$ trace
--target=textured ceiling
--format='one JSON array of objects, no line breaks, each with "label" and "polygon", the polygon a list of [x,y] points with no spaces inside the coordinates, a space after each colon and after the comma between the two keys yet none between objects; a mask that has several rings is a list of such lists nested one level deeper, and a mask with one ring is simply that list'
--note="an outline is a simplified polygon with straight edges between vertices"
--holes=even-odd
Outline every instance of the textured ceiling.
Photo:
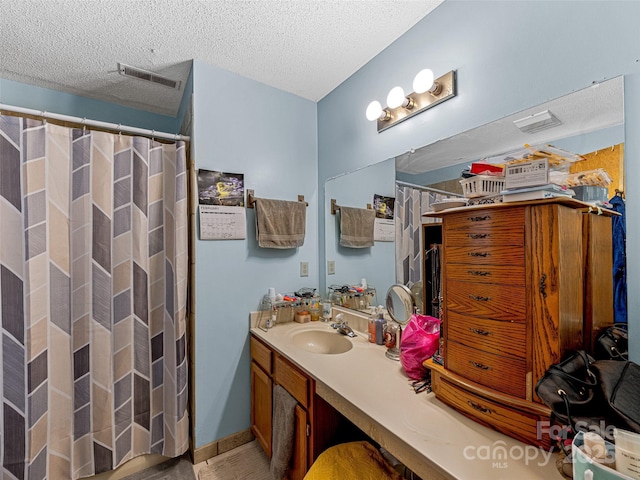
[{"label": "textured ceiling", "polygon": [[[444,0],[256,0],[252,1],[232,0],[0,0],[0,78],[26,83],[172,116],[176,115],[193,58],[314,101],[321,99],[441,3]],[[181,89],[177,90],[121,76],[117,70],[118,61],[183,82]]]},{"label": "textured ceiling", "polygon": [[[412,174],[419,174],[448,166],[476,160],[522,149],[525,144],[536,145],[547,144],[560,140],[624,124],[624,79],[620,76],[593,85],[473,129],[433,143],[424,147],[410,151],[396,157],[396,171]],[[521,132],[512,122],[549,109],[563,124],[532,134]],[[496,159],[490,159],[499,163]]]}]

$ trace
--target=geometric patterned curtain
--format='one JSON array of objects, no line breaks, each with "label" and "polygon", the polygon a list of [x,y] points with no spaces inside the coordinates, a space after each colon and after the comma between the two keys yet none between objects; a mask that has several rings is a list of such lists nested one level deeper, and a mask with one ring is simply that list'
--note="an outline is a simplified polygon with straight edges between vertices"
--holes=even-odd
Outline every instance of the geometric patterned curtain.
[{"label": "geometric patterned curtain", "polygon": [[422,218],[423,214],[431,211],[431,204],[448,196],[439,193],[417,189],[401,185],[396,183],[396,219],[395,226],[396,237],[395,241],[396,261],[396,282],[411,288],[415,283],[422,280],[421,227],[422,223],[433,223],[439,220],[435,218]]},{"label": "geometric patterned curtain", "polygon": [[0,116],[0,314],[2,322],[0,398],[1,477],[8,479],[75,479],[107,471],[140,454],[157,453],[172,457],[185,453],[188,446],[186,309],[187,303],[187,183],[185,143],[167,145],[145,138],[69,128],[13,116]]}]

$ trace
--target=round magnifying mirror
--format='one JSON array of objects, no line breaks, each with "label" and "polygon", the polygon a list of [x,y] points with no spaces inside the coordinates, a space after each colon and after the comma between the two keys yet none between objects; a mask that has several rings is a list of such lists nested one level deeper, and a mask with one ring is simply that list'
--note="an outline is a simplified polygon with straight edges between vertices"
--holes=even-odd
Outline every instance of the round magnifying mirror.
[{"label": "round magnifying mirror", "polygon": [[402,325],[406,325],[414,313],[416,304],[412,293],[405,285],[399,284],[395,284],[390,287],[387,293],[386,302],[386,307],[390,316],[398,325],[395,335],[395,340],[385,353],[387,357],[394,360],[399,360],[400,356],[400,352],[399,347],[400,345]]}]

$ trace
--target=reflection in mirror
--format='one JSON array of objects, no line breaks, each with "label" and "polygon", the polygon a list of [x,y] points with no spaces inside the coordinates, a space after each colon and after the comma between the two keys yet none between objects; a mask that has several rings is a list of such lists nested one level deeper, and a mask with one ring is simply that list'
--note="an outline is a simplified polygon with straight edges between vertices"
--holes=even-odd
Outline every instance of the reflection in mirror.
[{"label": "reflection in mirror", "polygon": [[[397,219],[408,217],[408,210],[404,210],[398,187],[418,186],[416,190],[429,192],[424,187],[462,194],[459,181],[461,171],[474,161],[522,148],[524,144],[552,144],[558,148],[589,157],[583,169],[594,169],[606,163],[606,170],[614,180],[607,193],[612,197],[616,189],[624,191],[624,112],[623,77],[616,77],[519,112],[491,123],[414,150],[327,181],[325,185],[325,199],[340,198],[339,192],[332,197],[327,191],[344,192],[354,196],[363,195],[370,202],[376,188],[371,187],[374,183],[396,198],[396,243],[392,244],[376,242],[365,257],[338,251],[336,246],[335,218],[326,218],[326,257],[328,261],[337,258],[335,276],[327,275],[325,284],[354,281],[366,276],[370,285],[375,285],[377,292],[384,292],[393,283],[403,283],[412,289],[419,278],[423,283],[425,304],[422,311],[437,317],[436,310],[430,310],[432,300],[437,310],[437,298],[428,298],[428,272],[423,264],[423,253],[434,243],[423,238],[425,227],[421,214],[431,210],[423,199],[416,201],[424,211],[417,211],[411,206],[410,217],[415,220],[414,227],[400,230]],[[514,121],[547,109],[563,122],[560,126],[527,135],[514,126]],[[406,282],[406,269],[412,269],[419,276]],[[405,196],[417,194],[411,189]]]},{"label": "reflection in mirror", "polygon": [[391,286],[388,290],[386,298],[386,305],[387,311],[392,320],[399,324],[395,334],[395,340],[392,341],[386,353],[387,357],[394,360],[400,360],[400,343],[402,332],[402,326],[407,324],[414,313],[416,304],[412,292],[404,285],[400,284],[396,284]]}]

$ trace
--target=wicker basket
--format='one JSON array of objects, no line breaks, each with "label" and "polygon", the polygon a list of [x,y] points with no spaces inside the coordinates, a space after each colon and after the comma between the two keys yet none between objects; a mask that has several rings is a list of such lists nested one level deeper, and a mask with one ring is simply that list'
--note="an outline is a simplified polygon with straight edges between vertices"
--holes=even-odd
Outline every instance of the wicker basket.
[{"label": "wicker basket", "polygon": [[472,198],[497,195],[504,189],[505,182],[503,177],[499,177],[486,175],[477,175],[472,177],[461,179],[460,183],[462,187],[464,196],[467,198]]}]

